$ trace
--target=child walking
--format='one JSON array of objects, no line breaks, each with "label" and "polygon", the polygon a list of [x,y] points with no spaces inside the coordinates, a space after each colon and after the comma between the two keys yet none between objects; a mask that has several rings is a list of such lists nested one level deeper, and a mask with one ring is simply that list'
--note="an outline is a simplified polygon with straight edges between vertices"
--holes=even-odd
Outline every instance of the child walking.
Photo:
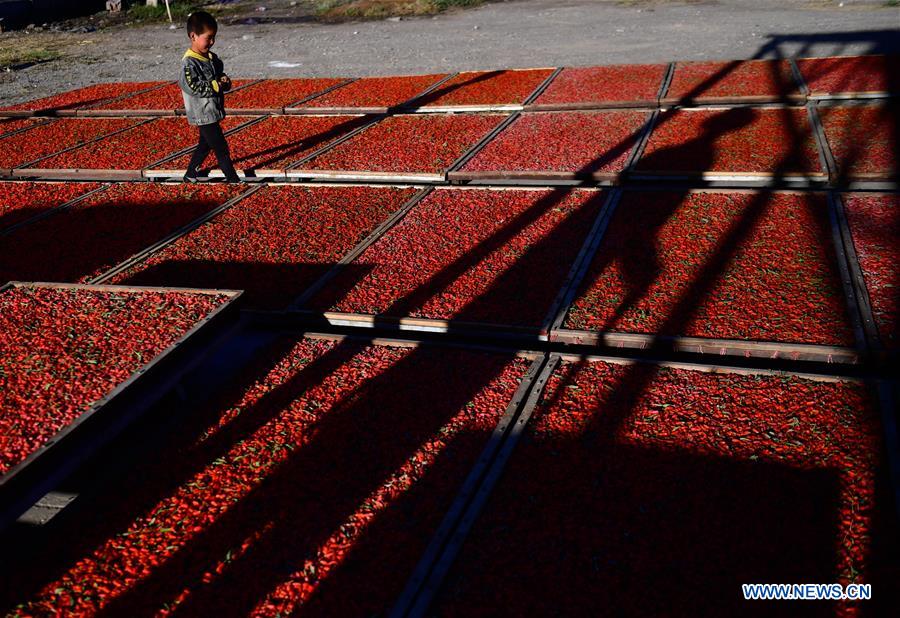
[{"label": "child walking", "polygon": [[211,14],[203,11],[196,11],[187,18],[187,30],[191,45],[183,57],[179,82],[183,95],[188,123],[199,128],[199,141],[184,177],[185,182],[197,182],[199,168],[211,150],[215,152],[219,167],[224,174],[227,182],[240,182],[230,157],[229,148],[219,123],[225,116],[224,95],[231,87],[231,80],[224,72],[223,62],[209,50],[214,44],[217,31],[217,22]]}]

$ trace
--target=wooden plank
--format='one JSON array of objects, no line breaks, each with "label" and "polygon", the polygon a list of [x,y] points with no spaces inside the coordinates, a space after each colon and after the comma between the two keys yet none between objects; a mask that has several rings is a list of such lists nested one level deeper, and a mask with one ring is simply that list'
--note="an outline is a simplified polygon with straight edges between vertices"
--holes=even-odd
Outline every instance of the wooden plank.
[{"label": "wooden plank", "polygon": [[883,180],[887,181],[898,177],[897,175],[889,171],[880,173],[854,172],[848,175],[848,179],[856,181],[874,181]]},{"label": "wooden plank", "polygon": [[743,187],[771,188],[782,183],[791,183],[813,189],[822,189],[829,179],[826,173],[778,174],[754,172],[692,172],[642,171],[638,173],[629,173],[629,180],[639,181],[660,182],[678,180],[695,183],[702,182],[728,182],[739,183]]},{"label": "wooden plank", "polygon": [[623,168],[622,174],[626,176],[630,174],[636,165],[638,160],[642,157],[648,143],[653,130],[655,127],[660,114],[659,110],[654,110],[649,112],[641,131],[639,138]]},{"label": "wooden plank", "polygon": [[670,62],[665,72],[656,97],[657,108],[662,100],[667,94],[673,78],[676,66],[676,62]]},{"label": "wooden plank", "polygon": [[837,101],[860,100],[866,100],[889,99],[898,97],[900,94],[883,91],[863,91],[861,92],[840,93],[828,94],[810,94],[809,99],[815,101]]},{"label": "wooden plank", "polygon": [[535,89],[523,102],[523,108],[532,103],[546,90],[562,71],[564,67],[556,67],[554,71],[540,84]]},{"label": "wooden plank", "polygon": [[367,115],[371,114],[382,115],[389,113],[390,108],[384,106],[380,107],[317,107],[285,108],[285,114],[290,115]]},{"label": "wooden plank", "polygon": [[553,332],[561,328],[563,322],[587,272],[602,242],[609,224],[622,196],[622,190],[613,190],[608,195],[570,270],[558,296],[550,310],[542,334],[546,333],[551,341]]},{"label": "wooden plank", "polygon": [[36,116],[35,110],[0,110],[0,118],[27,118]]},{"label": "wooden plank", "polygon": [[284,107],[272,108],[228,108],[227,105],[225,109],[227,115],[236,116],[257,116],[280,115],[284,115]]},{"label": "wooden plank", "polygon": [[29,168],[12,170],[11,177],[19,179],[36,179],[65,181],[69,180],[80,181],[138,181],[143,179],[140,170],[83,169],[60,169]]},{"label": "wooden plank", "polygon": [[553,171],[519,171],[513,170],[491,171],[472,171],[457,170],[448,172],[447,179],[452,181],[471,180],[536,180],[551,183],[558,181],[592,181],[613,184],[619,180],[621,173],[615,172],[575,172]]},{"label": "wooden plank", "polygon": [[832,240],[837,261],[848,314],[858,350],[863,357],[868,356],[868,342],[864,328],[863,307],[859,300],[851,278],[851,267],[849,263],[849,255],[847,251],[847,238],[850,234],[846,224],[846,220],[842,221],[838,214],[840,197],[829,191],[828,198],[828,214],[832,235]]},{"label": "wooden plank", "polygon": [[837,108],[870,107],[878,109],[893,109],[890,101],[867,99],[844,99],[824,100],[826,99],[814,100],[810,99],[810,103],[814,104],[817,109],[826,108]]},{"label": "wooden plank", "polygon": [[863,383],[859,377],[834,374],[814,373],[791,369],[779,369],[760,367],[748,367],[728,364],[728,358],[723,358],[721,362],[702,363],[666,360],[661,360],[653,358],[625,358],[597,353],[577,354],[562,352],[558,354],[562,360],[573,362],[592,361],[600,361],[611,364],[630,366],[639,364],[648,365],[654,365],[660,368],[668,368],[718,374],[732,374],[754,376],[791,376],[798,377],[813,381],[831,383],[838,382]]},{"label": "wooden plank", "polygon": [[93,285],[103,284],[111,280],[114,276],[131,268],[167,246],[178,239],[186,235],[260,189],[264,186],[257,185],[250,188],[176,230],[164,238],[121,262],[107,271],[92,279],[89,283]]},{"label": "wooden plank", "polygon": [[[310,339],[325,340],[340,342],[345,341],[364,342],[370,345],[403,348],[446,348],[503,354],[533,360],[542,358],[545,353],[527,349],[519,349],[486,344],[476,344],[446,340],[436,341],[432,340],[385,337],[356,332],[349,334],[345,333],[311,332],[304,331],[303,336]],[[255,323],[265,326],[280,325],[287,321],[292,327],[297,325],[290,320],[278,320],[286,315],[280,312],[262,312],[250,310],[242,311],[242,317],[249,317],[252,322],[256,318],[263,318]],[[265,319],[269,317],[273,320]]]},{"label": "wooden plank", "polygon": [[479,113],[518,112],[524,110],[524,105],[520,104],[495,104],[493,105],[459,105],[429,106],[417,107],[410,110],[415,113]]},{"label": "wooden plank", "polygon": [[[271,169],[261,168],[248,171],[241,169],[236,169],[237,175],[241,178],[247,179],[272,180],[277,180],[286,178],[286,174],[284,170],[280,169]],[[143,178],[154,180],[163,180],[170,179],[178,181],[186,174],[186,168],[179,169],[172,168],[170,169],[155,169],[153,170],[145,169],[141,172]],[[218,169],[212,169],[205,178],[225,178],[224,173]]]},{"label": "wooden plank", "polygon": [[547,357],[542,355],[535,359],[523,378],[501,418],[480,455],[454,499],[405,586],[403,591],[389,614],[392,618],[405,616],[419,596],[433,569],[453,536],[469,506],[478,495],[479,488],[493,466],[495,460],[513,427],[521,409],[534,389],[537,378],[541,375],[547,362]]},{"label": "wooden plank", "polygon": [[104,109],[102,110],[75,110],[75,116],[81,118],[112,117],[172,117],[178,115],[177,109],[151,109],[129,110],[110,110]]},{"label": "wooden plank", "polygon": [[346,327],[392,331],[406,331],[436,333],[450,333],[465,336],[488,336],[494,338],[517,339],[524,344],[547,340],[547,335],[540,335],[540,327],[519,327],[500,324],[492,324],[451,320],[403,317],[335,312],[321,312],[303,309],[292,312],[299,318],[305,318],[311,326]]},{"label": "wooden plank", "polygon": [[716,106],[734,106],[777,105],[791,107],[807,104],[807,96],[800,94],[789,94],[787,95],[760,95],[738,96],[707,96],[665,97],[660,100],[660,106],[697,107]]},{"label": "wooden plank", "polygon": [[360,256],[366,250],[374,244],[407,215],[410,211],[433,191],[433,187],[423,187],[415,194],[378,226],[317,280],[311,284],[308,288],[289,305],[288,310],[300,310],[327,284],[342,272],[342,267],[348,265]]},{"label": "wooden plank", "polygon": [[793,76],[797,84],[801,94],[808,98],[809,96],[809,88],[795,59],[791,57],[788,61]]},{"label": "wooden plank", "polygon": [[814,103],[808,103],[806,107],[808,118],[813,131],[819,157],[820,163],[827,173],[830,181],[834,181],[838,179],[837,174],[837,166],[825,134],[823,125],[815,107]]},{"label": "wooden plank", "polygon": [[[394,607],[389,615],[393,618],[404,616],[421,618],[428,615],[428,609],[446,575],[457,556],[507,464],[512,453],[522,436],[546,384],[560,360],[558,355],[551,354],[531,383],[527,396],[521,405],[519,412],[510,419],[510,426],[496,454],[490,463],[477,490],[469,500],[462,515],[458,519],[458,523],[449,535],[442,550],[427,573],[427,577],[423,577],[416,590],[417,594],[401,596],[400,603]],[[412,580],[406,589],[415,588]]]},{"label": "wooden plank", "polygon": [[55,289],[101,291],[106,292],[176,292],[209,295],[223,295],[230,296],[235,298],[244,292],[241,290],[202,288],[194,288],[158,286],[119,285],[91,283],[86,284],[58,282],[45,282],[41,281],[35,282],[11,281],[7,285],[14,287],[38,287]]},{"label": "wooden plank", "polygon": [[829,199],[831,210],[830,214],[834,217],[833,228],[837,228],[837,238],[839,255],[844,258],[844,262],[847,272],[842,271],[842,280],[846,276],[845,286],[849,284],[852,291],[848,294],[848,298],[853,298],[856,303],[854,308],[858,313],[858,318],[861,322],[860,326],[864,334],[864,341],[869,351],[883,356],[884,348],[880,339],[864,275],[858,257],[853,239],[846,216],[846,210],[841,196],[836,193],[829,193]]},{"label": "wooden plank", "polygon": [[619,186],[630,190],[637,189],[655,190],[659,187],[664,187],[676,191],[683,191],[695,188],[704,188],[720,190],[732,189],[792,191],[827,191],[828,185],[824,179],[820,181],[792,177],[760,180],[756,179],[685,178],[642,177],[628,176]]},{"label": "wooden plank", "polygon": [[341,170],[336,171],[332,170],[298,169],[288,168],[285,173],[286,178],[304,179],[337,180],[367,182],[378,181],[388,183],[443,183],[446,177],[442,174],[394,172],[376,172]]},{"label": "wooden plank", "polygon": [[[787,104],[783,102],[767,102],[753,103],[746,102],[742,103],[718,104],[711,103],[688,106],[678,106],[678,110],[686,112],[701,111],[728,111],[735,108],[762,109],[767,110],[776,110],[795,109],[801,105],[795,104]],[[673,106],[662,105],[660,109],[669,109]]]},{"label": "wooden plank", "polygon": [[508,116],[455,160],[447,169],[447,173],[444,178],[448,177],[450,172],[454,172],[459,170],[469,161],[473,158],[490,142],[498,135],[520,117],[521,113],[515,113]]},{"label": "wooden plank", "polygon": [[452,72],[445,77],[439,80],[420,93],[398,107],[398,111],[407,112],[411,112],[415,110],[417,101],[420,101],[438,89],[447,82],[459,75],[459,72]]},{"label": "wooden plank", "polygon": [[654,99],[641,99],[637,100],[595,102],[530,104],[524,106],[524,112],[568,111],[590,111],[594,110],[623,109],[638,111],[649,111],[658,107],[658,101]]},{"label": "wooden plank", "polygon": [[352,78],[333,85],[318,92],[306,96],[285,106],[284,107],[285,114],[290,114],[288,110],[292,110],[309,101],[313,100],[326,94],[350,84],[358,80],[358,78]]},{"label": "wooden plank", "polygon": [[67,492],[58,492],[54,491],[48,493],[17,519],[17,523],[33,526],[44,526],[73,502],[78,498],[78,494]]},{"label": "wooden plank", "polygon": [[838,188],[845,191],[866,191],[895,192],[900,191],[900,179],[888,180],[868,180],[870,179],[854,180],[852,178]]},{"label": "wooden plank", "polygon": [[[255,85],[266,80],[263,78],[247,78],[247,83],[241,85],[237,87],[231,89],[227,91],[228,94],[232,94]],[[234,78],[233,81],[237,81],[245,78]]]},{"label": "wooden plank", "polygon": [[549,341],[578,345],[598,346],[606,348],[685,353],[714,356],[734,356],[748,358],[760,358],[818,362],[852,365],[858,364],[861,359],[859,351],[852,348],[819,345],[735,340],[609,332],[585,331],[560,328],[551,332]]},{"label": "wooden plank", "polygon": [[[624,187],[622,189],[629,192],[669,192],[673,191],[684,192],[691,194],[733,194],[758,195],[761,190],[751,187],[737,187],[723,188],[703,186],[692,187],[686,188],[681,185],[665,185],[643,186],[637,185]],[[801,187],[792,189],[782,189],[778,190],[778,194],[797,195],[802,195],[809,194],[811,191],[805,188]],[[813,192],[818,193],[823,193],[823,189],[814,189]]]}]

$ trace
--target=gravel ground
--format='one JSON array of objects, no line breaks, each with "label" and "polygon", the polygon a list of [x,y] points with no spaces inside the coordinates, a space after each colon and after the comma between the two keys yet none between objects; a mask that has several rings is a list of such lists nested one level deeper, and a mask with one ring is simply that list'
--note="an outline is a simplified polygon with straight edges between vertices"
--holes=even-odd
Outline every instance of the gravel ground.
[{"label": "gravel ground", "polygon": [[[275,23],[238,23],[222,26],[216,48],[231,75],[240,77],[357,76],[518,67],[656,62],[684,59],[730,59],[760,56],[804,56],[900,52],[900,8],[881,1],[844,1],[750,0],[674,2],[659,0],[520,0],[487,4],[475,9],[447,13],[434,17],[327,25],[310,21],[308,8],[288,8],[285,0],[258,1],[270,10],[258,14]],[[0,35],[0,45],[5,37],[48,38],[65,54],[64,58],[0,74],[0,101],[10,104],[102,81],[174,79],[187,40],[182,29],[161,25],[120,27],[86,33],[9,33]]]}]

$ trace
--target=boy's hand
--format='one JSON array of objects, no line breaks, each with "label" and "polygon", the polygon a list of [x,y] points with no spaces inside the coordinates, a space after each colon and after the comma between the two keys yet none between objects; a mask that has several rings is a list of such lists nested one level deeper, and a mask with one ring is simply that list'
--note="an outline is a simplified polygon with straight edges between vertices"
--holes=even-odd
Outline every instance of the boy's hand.
[{"label": "boy's hand", "polygon": [[223,74],[218,80],[224,91],[227,91],[231,89],[232,84],[231,80],[228,76]]}]

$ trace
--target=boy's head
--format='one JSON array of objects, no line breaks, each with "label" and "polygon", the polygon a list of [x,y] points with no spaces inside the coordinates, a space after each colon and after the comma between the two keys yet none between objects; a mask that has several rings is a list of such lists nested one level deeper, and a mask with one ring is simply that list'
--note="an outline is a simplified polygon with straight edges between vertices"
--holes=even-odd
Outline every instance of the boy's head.
[{"label": "boy's head", "polygon": [[191,43],[191,47],[194,51],[205,54],[214,44],[218,26],[214,17],[206,11],[197,11],[190,14],[187,21],[187,32]]}]

